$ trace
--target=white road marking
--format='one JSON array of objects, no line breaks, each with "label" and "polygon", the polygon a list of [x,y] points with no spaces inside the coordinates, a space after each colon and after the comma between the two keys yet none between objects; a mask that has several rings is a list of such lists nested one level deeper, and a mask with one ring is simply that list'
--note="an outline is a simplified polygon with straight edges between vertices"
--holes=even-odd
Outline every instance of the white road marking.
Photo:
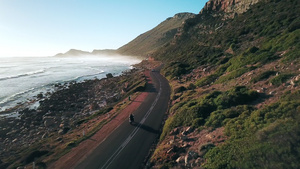
[{"label": "white road marking", "polygon": [[153,109],[157,103],[160,96],[161,95],[162,87],[160,79],[158,78],[157,77],[156,73],[154,73],[154,77],[155,75],[159,82],[159,90],[158,94],[155,99],[150,108],[144,116],[142,120],[141,120],[139,124],[125,140],[120,146],[114,153],[101,168],[102,169],[107,169],[116,158],[122,151],[132,139],[136,134],[139,130],[140,128],[146,120],[151,113]]}]

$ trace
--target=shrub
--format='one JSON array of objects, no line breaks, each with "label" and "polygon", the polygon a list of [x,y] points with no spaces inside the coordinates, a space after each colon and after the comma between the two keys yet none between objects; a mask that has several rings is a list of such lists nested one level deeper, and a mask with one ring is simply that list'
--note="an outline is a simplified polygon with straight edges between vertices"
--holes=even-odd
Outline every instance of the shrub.
[{"label": "shrub", "polygon": [[215,83],[223,83],[236,78],[239,77],[245,73],[246,73],[254,69],[254,67],[249,67],[251,68],[241,68],[233,71],[227,75],[225,76],[220,77]]},{"label": "shrub", "polygon": [[192,83],[191,82],[187,88],[188,90],[192,90],[196,89],[196,85],[195,85]]},{"label": "shrub", "polygon": [[197,128],[203,125],[205,121],[204,120],[204,119],[200,117],[201,118],[198,118],[194,119],[192,123],[192,127]]},{"label": "shrub", "polygon": [[217,74],[213,74],[208,76],[207,76],[203,78],[202,78],[196,82],[196,86],[200,87],[211,84],[212,83],[219,77]]},{"label": "shrub", "polygon": [[299,18],[295,20],[288,26],[288,31],[291,32],[296,31],[294,30],[300,29],[300,19]]},{"label": "shrub", "polygon": [[294,75],[292,74],[281,74],[271,79],[270,82],[272,85],[278,86],[284,83]]},{"label": "shrub", "polygon": [[169,62],[171,63],[167,64],[163,71],[165,75],[166,76],[171,78],[175,78],[187,73],[189,71],[189,67],[191,67],[187,64],[186,64],[179,62],[173,61],[175,62]]},{"label": "shrub", "polygon": [[225,92],[221,95],[218,96],[215,100],[216,105],[220,108],[228,108],[232,106],[235,106],[245,104],[255,100],[258,96],[258,93],[254,91],[248,89],[244,86],[238,86],[226,92]]},{"label": "shrub", "polygon": [[[230,138],[223,144],[210,150],[205,156],[207,162],[204,167],[207,168],[297,168],[300,164],[300,128],[299,124],[300,116],[300,102],[298,98],[300,97],[300,92],[298,91],[293,93],[287,94],[278,102],[259,110],[243,109],[247,110],[241,113],[237,116],[230,119],[225,125],[225,132]],[[213,114],[220,116],[221,111],[215,112]],[[211,118],[212,122],[214,120],[212,116]],[[231,110],[225,110],[229,112]],[[212,124],[214,123],[210,122],[208,123]]]},{"label": "shrub", "polygon": [[252,82],[256,83],[256,82],[267,79],[271,76],[275,75],[276,73],[276,71],[275,71],[269,70],[271,71],[267,71],[260,74],[253,78],[251,81]]},{"label": "shrub", "polygon": [[174,89],[174,92],[175,94],[178,93],[185,91],[187,89],[183,86],[181,86],[179,87]]},{"label": "shrub", "polygon": [[35,159],[40,157],[44,155],[49,153],[50,152],[45,150],[41,151],[38,150],[31,152],[28,156],[27,155],[23,161],[24,164],[28,164],[34,161]]},{"label": "shrub", "polygon": [[254,46],[250,48],[245,52],[250,53],[254,53],[258,51],[260,49]]},{"label": "shrub", "polygon": [[205,124],[205,126],[217,128],[222,126],[226,125],[226,124],[229,120],[237,117],[244,112],[247,111],[253,110],[253,108],[249,106],[239,106],[235,107],[223,110],[219,110],[212,112],[208,119],[207,120]]},{"label": "shrub", "polygon": [[[256,99],[257,99],[257,92],[248,89],[244,86],[239,86],[225,92],[215,91],[199,99],[190,100],[182,104],[175,104],[176,109],[175,108],[171,108],[172,111],[176,110],[174,115],[167,120],[165,125],[163,131],[161,138],[162,139],[174,128],[181,126],[190,126],[199,127],[204,124],[207,119],[210,118],[218,117],[217,122],[212,122],[211,126],[217,126],[224,121],[223,117],[215,115],[211,115],[211,113],[217,110],[226,109],[235,106],[248,103]],[[237,116],[238,113],[234,111],[230,112],[225,111],[223,115],[227,118],[231,118]],[[207,121],[213,121],[212,119]]]}]

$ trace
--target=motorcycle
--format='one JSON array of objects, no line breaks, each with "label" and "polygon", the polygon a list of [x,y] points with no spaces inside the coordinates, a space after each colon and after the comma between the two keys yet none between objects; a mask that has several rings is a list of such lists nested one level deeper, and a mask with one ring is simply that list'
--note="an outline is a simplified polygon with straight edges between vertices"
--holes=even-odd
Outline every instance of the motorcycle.
[{"label": "motorcycle", "polygon": [[132,113],[129,117],[129,123],[132,124],[134,123],[134,115]]}]

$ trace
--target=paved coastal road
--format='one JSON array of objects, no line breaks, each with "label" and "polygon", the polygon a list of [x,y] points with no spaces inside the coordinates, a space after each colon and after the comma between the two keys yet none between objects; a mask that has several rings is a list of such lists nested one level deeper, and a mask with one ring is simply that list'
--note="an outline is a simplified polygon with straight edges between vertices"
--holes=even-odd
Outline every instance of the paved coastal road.
[{"label": "paved coastal road", "polygon": [[149,94],[142,104],[140,106],[134,113],[135,117],[135,124],[130,125],[127,119],[109,136],[83,161],[76,166],[77,169],[133,169],[140,168],[145,158],[148,154],[150,148],[153,142],[157,139],[161,123],[168,106],[170,92],[170,88],[166,79],[157,72],[159,71],[149,72],[152,79],[152,83],[148,83],[146,89]]}]

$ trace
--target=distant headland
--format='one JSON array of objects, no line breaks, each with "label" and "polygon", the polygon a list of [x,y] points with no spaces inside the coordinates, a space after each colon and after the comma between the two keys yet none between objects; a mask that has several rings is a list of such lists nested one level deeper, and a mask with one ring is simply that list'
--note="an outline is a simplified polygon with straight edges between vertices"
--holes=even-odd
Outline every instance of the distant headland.
[{"label": "distant headland", "polygon": [[61,57],[76,56],[80,56],[97,55],[121,55],[116,51],[118,50],[110,49],[98,50],[94,50],[91,52],[85,51],[74,49],[70,49],[70,50],[64,53],[59,53],[54,56],[57,57]]}]

